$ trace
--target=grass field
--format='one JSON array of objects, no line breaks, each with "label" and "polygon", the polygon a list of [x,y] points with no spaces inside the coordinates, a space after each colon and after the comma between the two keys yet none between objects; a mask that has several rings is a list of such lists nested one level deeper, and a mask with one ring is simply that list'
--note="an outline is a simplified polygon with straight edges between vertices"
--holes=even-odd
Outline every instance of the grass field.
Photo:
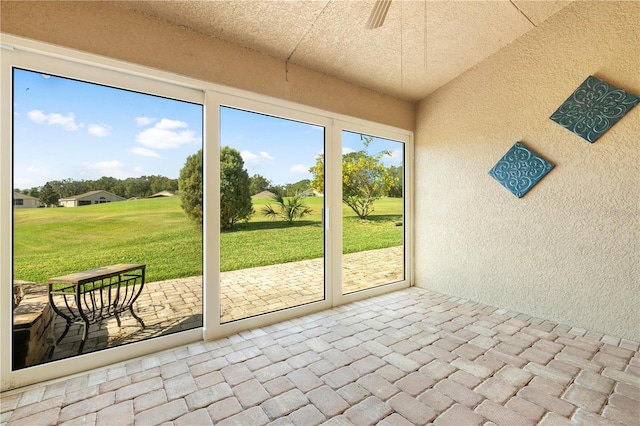
[{"label": "grass field", "polygon": [[[237,224],[233,231],[221,233],[221,271],[242,269],[251,266],[260,266],[321,257],[324,250],[324,242],[321,215],[324,197],[307,197],[304,202],[313,210],[312,214],[290,225],[282,221],[273,221],[266,218],[260,213],[261,207],[267,203],[272,203],[269,198],[254,199],[254,208],[256,212],[249,222]],[[402,199],[387,198],[376,201],[374,214],[366,221],[360,221],[350,208],[343,204],[343,252],[348,253],[402,245],[403,237],[403,227],[395,225],[397,221],[402,220]]]},{"label": "grass field", "polygon": [[[43,283],[51,277],[117,263],[142,263],[147,265],[147,280],[152,281],[191,276],[202,274],[202,230],[187,219],[181,208],[177,197],[128,201],[73,208],[39,209],[14,209],[14,278]],[[260,213],[261,207],[270,199],[258,199],[254,201],[255,214],[249,222],[237,224],[235,230],[221,233],[221,270],[226,271],[313,258],[322,256],[324,246],[321,213],[323,198],[311,197],[305,201],[314,211],[302,221],[289,225],[282,221],[271,221]],[[375,202],[376,210],[368,221],[359,221],[348,207],[344,206],[344,252],[353,252],[402,245],[402,227],[394,225],[402,216],[402,205],[400,199],[382,199]]]}]

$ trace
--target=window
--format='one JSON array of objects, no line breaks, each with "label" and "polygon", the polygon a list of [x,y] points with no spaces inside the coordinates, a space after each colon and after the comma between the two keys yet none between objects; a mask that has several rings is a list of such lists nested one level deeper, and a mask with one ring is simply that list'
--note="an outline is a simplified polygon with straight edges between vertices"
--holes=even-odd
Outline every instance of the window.
[{"label": "window", "polygon": [[[224,106],[220,108],[221,180],[221,218],[220,251],[221,323],[244,319],[309,303],[325,300],[324,221],[325,204],[323,194],[317,194],[311,184],[312,174],[310,170],[317,158],[324,155],[325,127]],[[324,176],[324,170],[318,170],[319,175]]]},{"label": "window", "polygon": [[400,281],[405,280],[404,195],[404,143],[355,132],[342,131],[342,164],[343,236],[342,289],[345,294],[356,292]]},{"label": "window", "polygon": [[[87,199],[77,200],[82,209],[42,211],[27,209],[14,213],[13,240],[13,282],[49,285],[55,320],[45,329],[56,336],[56,344],[48,354],[28,353],[17,364],[22,367],[83,354],[202,326],[201,279],[194,285],[192,277],[202,275],[202,229],[194,226],[183,213],[178,198],[144,199],[156,191],[177,189],[180,172],[188,157],[202,149],[202,106],[184,102],[24,69],[13,68],[13,85],[15,109],[13,128],[13,182],[31,191],[50,192],[52,204],[87,192]],[[129,272],[106,282],[99,274],[87,286],[59,278],[109,267],[116,264],[144,264],[140,283],[127,279]],[[95,210],[99,205],[107,204],[107,195],[90,195],[90,191],[108,191],[114,199],[135,198]],[[128,306],[121,304],[129,295],[134,314],[124,319]],[[14,348],[22,346],[18,333],[14,333]],[[185,309],[183,297],[197,298]],[[105,286],[98,292],[86,289],[92,286]]]},{"label": "window", "polygon": [[23,206],[24,204],[24,200],[22,199],[14,199],[13,201],[13,205],[16,206]]},{"label": "window", "polygon": [[[48,292],[47,281],[57,292],[71,273],[105,268],[111,272],[92,281],[88,291],[101,285],[126,291],[137,287],[143,269],[145,276],[144,290],[121,317],[91,323],[83,346],[83,324],[74,321],[63,338],[67,323],[58,317],[52,334],[60,340],[51,357],[19,365],[12,361],[19,345],[13,338],[13,312],[0,311],[2,389],[45,380],[187,343],[217,338],[410,285],[410,179],[411,133],[331,113],[89,55],[34,43],[37,54],[20,49],[20,39],[7,38],[19,47],[2,52],[2,94],[13,93],[14,99],[1,98],[0,193],[0,226],[12,230],[12,238],[0,240],[0,294],[3,301],[10,299],[14,281],[34,281]],[[382,188],[371,196],[373,210],[359,216],[349,203],[354,200],[346,182],[349,160],[361,151],[363,161],[374,157],[371,170],[379,172]],[[54,209],[10,209],[8,192],[19,189],[40,189],[39,198]],[[184,168],[190,170],[195,180],[195,221],[183,210],[184,188],[177,183]],[[376,263],[376,275],[356,264],[354,255],[372,259],[375,253],[392,261]],[[234,198],[243,192],[244,204],[234,204],[235,216],[226,214],[229,186]]]}]

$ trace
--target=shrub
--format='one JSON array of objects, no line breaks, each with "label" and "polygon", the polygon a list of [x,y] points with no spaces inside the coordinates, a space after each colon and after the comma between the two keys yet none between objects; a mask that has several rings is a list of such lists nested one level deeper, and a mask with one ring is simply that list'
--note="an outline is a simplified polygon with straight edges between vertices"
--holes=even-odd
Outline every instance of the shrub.
[{"label": "shrub", "polygon": [[300,219],[312,212],[310,208],[304,204],[304,199],[308,194],[304,192],[296,192],[293,196],[284,198],[280,193],[275,194],[271,196],[272,200],[278,205],[275,209],[271,204],[266,204],[262,209],[263,214],[272,219],[281,218],[290,223],[297,219]]},{"label": "shrub", "polygon": [[178,181],[179,190],[181,201],[181,206],[189,218],[202,226],[203,220],[203,152],[201,148],[197,153],[188,157],[184,166],[181,170]]},{"label": "shrub", "polygon": [[250,190],[250,180],[247,172],[244,168],[244,162],[239,151],[227,146],[221,148],[220,159],[220,223],[221,229],[227,230],[232,229],[235,223],[242,220],[248,220],[254,211],[252,205]]}]

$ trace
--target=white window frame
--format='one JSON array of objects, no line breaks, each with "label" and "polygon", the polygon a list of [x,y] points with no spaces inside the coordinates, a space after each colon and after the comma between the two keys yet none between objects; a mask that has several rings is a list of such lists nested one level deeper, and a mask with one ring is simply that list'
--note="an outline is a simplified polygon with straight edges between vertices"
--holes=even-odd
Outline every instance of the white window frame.
[{"label": "white window frame", "polygon": [[[404,144],[404,158],[403,165],[404,169],[403,194],[404,208],[403,212],[404,250],[404,280],[378,286],[352,293],[342,294],[342,288],[334,288],[334,299],[339,305],[360,300],[364,297],[371,297],[408,287],[412,281],[412,251],[413,244],[412,240],[413,220],[413,189],[411,176],[413,176],[413,156],[412,134],[404,134],[393,129],[374,124],[352,121],[337,121],[334,130],[336,136],[341,140],[342,131],[347,131],[396,141]],[[339,167],[335,167],[331,170],[338,182],[342,183],[342,152],[339,148],[339,153],[332,161],[338,161]],[[338,240],[340,257],[335,273],[339,275],[333,279],[342,281],[342,229]],[[335,189],[335,198],[340,197],[333,202],[342,203],[342,185]]]},{"label": "white window frame", "polygon": [[[0,33],[2,52],[0,67],[0,199],[0,228],[2,232],[0,243],[0,284],[0,314],[0,390],[7,390],[112,364],[193,342],[210,340],[292,318],[409,286],[412,281],[413,135],[410,131],[326,111],[274,98],[128,63]],[[12,71],[13,66],[41,72],[204,105],[203,143],[205,170],[205,215],[203,229],[203,327],[12,371],[12,320],[11,286],[6,284],[12,282],[12,222],[13,208],[12,167],[12,105],[7,104],[12,98]],[[252,111],[283,118],[319,125],[325,127],[326,189],[325,208],[325,300],[224,324],[220,324],[220,246],[219,217],[214,213],[219,211],[219,134],[221,105]],[[405,280],[346,295],[342,295],[341,284],[342,251],[341,200],[341,139],[342,129],[399,141],[405,143],[404,186]]]}]

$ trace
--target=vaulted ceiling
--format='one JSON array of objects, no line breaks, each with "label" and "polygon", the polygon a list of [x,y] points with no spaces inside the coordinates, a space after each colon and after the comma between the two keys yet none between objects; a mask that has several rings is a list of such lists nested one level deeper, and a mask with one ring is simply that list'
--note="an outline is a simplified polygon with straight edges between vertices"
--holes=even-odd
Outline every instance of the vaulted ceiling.
[{"label": "vaulted ceiling", "polygon": [[272,56],[280,60],[327,74],[388,95],[413,102],[421,99],[537,26],[571,2],[570,1],[490,0],[467,1],[463,0],[393,0],[383,25],[375,29],[366,29],[365,25],[376,0],[217,0],[213,1],[112,1],[119,6],[141,13]]}]

